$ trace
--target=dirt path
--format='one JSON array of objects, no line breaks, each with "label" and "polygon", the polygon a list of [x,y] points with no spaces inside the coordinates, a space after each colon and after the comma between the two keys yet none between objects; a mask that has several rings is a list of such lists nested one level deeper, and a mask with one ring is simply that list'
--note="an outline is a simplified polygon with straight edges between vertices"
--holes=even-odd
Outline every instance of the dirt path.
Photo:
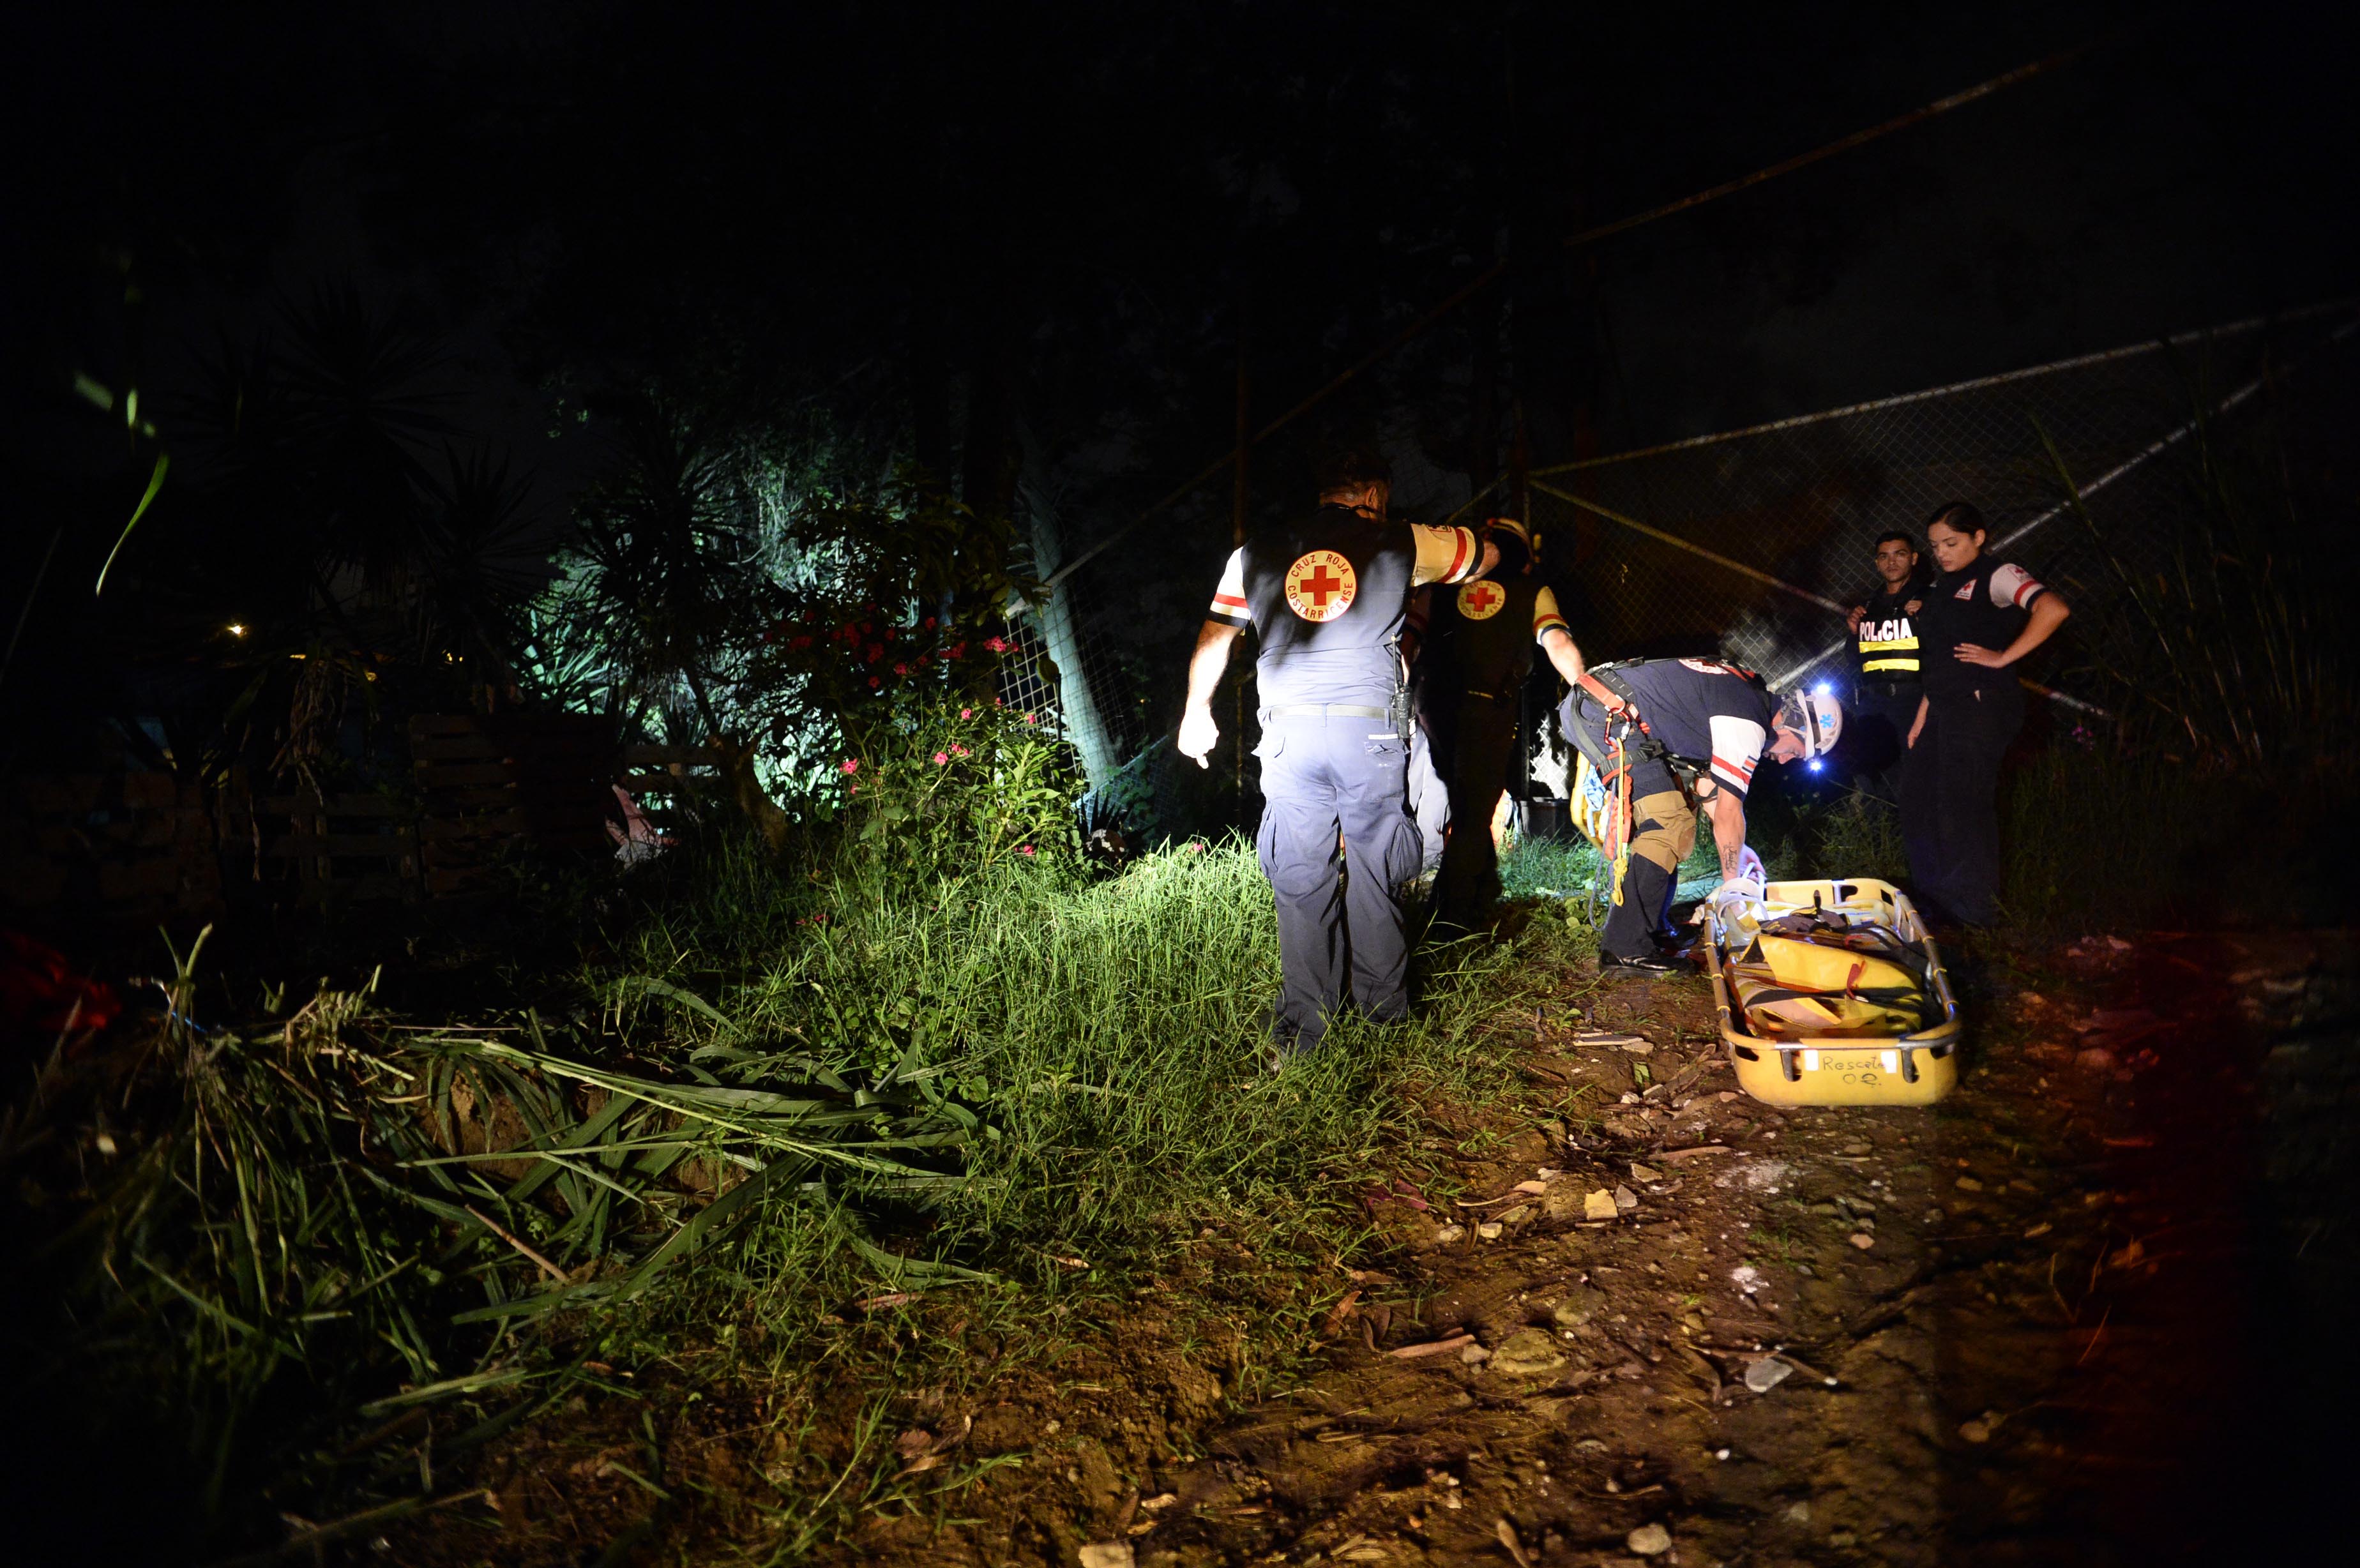
[{"label": "dirt path", "polygon": [[[956,1296],[913,1301],[842,1330],[918,1356],[901,1390],[880,1405],[857,1380],[792,1416],[768,1398],[645,1367],[636,1391],[519,1437],[481,1467],[497,1517],[394,1537],[391,1560],[428,1563],[779,1560],[777,1549],[840,1563],[1168,1568],[1252,1563],[2139,1563],[2309,1559],[2332,1535],[2350,1445],[2338,1416],[2360,1396],[2343,1319],[2359,1286],[2360,944],[2347,934],[2234,940],[2159,935],[2039,956],[1997,952],[1960,966],[1973,1029],[1960,1090],[1932,1110],[1772,1110],[1733,1091],[1698,981],[1624,982],[1493,1021],[1531,1084],[1524,1102],[1479,1123],[1437,1107],[1405,1170],[1370,1187],[1371,1215],[1393,1245],[1355,1277],[1284,1238],[1203,1232],[1169,1272],[1124,1294],[1035,1303],[1022,1333]],[[817,1464],[836,1481],[837,1522],[809,1528],[763,1504],[766,1480]],[[1276,1396],[1224,1417],[1239,1388],[1272,1388],[1267,1356],[1284,1346]]]},{"label": "dirt path", "polygon": [[[2287,1490],[2302,1419],[2323,1404],[2315,1367],[2293,1380],[2261,1326],[2318,1336],[2352,1272],[2350,1239],[2321,1250],[2298,1300],[2274,1300],[2300,1242],[2347,1224],[2354,1173],[2336,1132],[2355,1084],[2348,1020],[2349,944],[2156,942],[2135,952],[2096,942],[2034,970],[1983,969],[1976,1049],[1961,1091],[1934,1111],[1773,1110],[1729,1093],[1696,984],[1617,985],[1591,1012],[1536,1030],[1533,1076],[1597,1115],[1521,1130],[1458,1170],[1476,1199],[1541,1190],[1457,1214],[1501,1216],[1501,1237],[1448,1236],[1425,1214],[1393,1221],[1415,1255],[1360,1286],[1331,1370],[1217,1434],[1207,1457],[1119,1516],[1138,1563],[2100,1563],[2168,1560],[2295,1545],[2312,1499]],[[1584,1194],[1619,1188],[1637,1202],[1611,1222],[1582,1219]],[[2304,1072],[2282,1040],[2300,1028],[2295,1057],[2334,1056],[2335,1072]],[[1634,1062],[1662,1086],[1633,1106]],[[1640,1035],[1644,1053],[1597,1035]]]}]

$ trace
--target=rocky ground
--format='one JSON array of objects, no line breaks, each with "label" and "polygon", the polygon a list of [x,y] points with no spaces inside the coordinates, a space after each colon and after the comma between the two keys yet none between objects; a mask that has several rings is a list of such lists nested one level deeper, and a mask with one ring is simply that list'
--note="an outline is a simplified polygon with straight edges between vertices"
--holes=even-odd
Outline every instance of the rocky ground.
[{"label": "rocky ground", "polygon": [[[1957,1094],[1933,1109],[1772,1109],[1738,1094],[1715,1048],[1700,982],[1621,983],[1535,1020],[1528,1068],[1543,1114],[1490,1126],[1437,1125],[1464,1195],[1446,1200],[1398,1182],[1380,1209],[1398,1258],[1336,1282],[1326,1370],[1215,1432],[1204,1457],[1122,1475],[1084,1462],[1065,1470],[1081,1506],[1020,1511],[921,1543],[882,1530],[874,1546],[913,1560],[1210,1563],[2113,1563],[2273,1553],[2312,1539],[2324,1432],[2350,1359],[2328,1314],[2351,1297],[2349,1113],[2355,1094],[2348,943],[2317,939],[2227,941],[2164,935],[2087,942],[2037,962],[1994,953],[1972,964],[1978,1040]],[[1065,1424],[1032,1436],[1054,1495],[1058,1456],[1089,1456],[1094,1419],[1085,1400]]]},{"label": "rocky ground", "polygon": [[[1063,1354],[993,1369],[990,1334],[945,1305],[906,1327],[968,1345],[976,1375],[909,1391],[866,1417],[875,1449],[858,1522],[812,1555],[840,1562],[1179,1567],[1220,1563],[2092,1563],[2311,1559],[2328,1532],[2350,1442],[2336,1421],[2356,1390],[2340,1316],[2360,1278],[2351,1116],[2360,1092],[2350,936],[2227,938],[2150,933],[2038,954],[1995,947],[1958,962],[1972,1027],[1959,1090],[1932,1109],[1772,1109],[1739,1093],[1719,1051],[1702,981],[1616,981],[1494,1022],[1531,1086],[1522,1103],[1480,1116],[1432,1106],[1417,1180],[1378,1174],[1365,1200],[1384,1241],[1369,1268],[1274,1257],[1208,1230],[1187,1268],[1073,1325]],[[568,1423],[503,1455],[486,1477],[500,1514],[470,1527],[500,1562],[541,1560],[494,1544],[567,1514],[545,1541],[612,1539],[606,1561],[724,1561],[762,1538],[761,1476],[791,1446],[770,1411],[672,1401],[662,1421],[617,1400],[618,1416]],[[1306,1318],[1236,1327],[1291,1300],[1267,1281],[1323,1268],[1332,1276]],[[1297,1334],[1303,1350],[1275,1374],[1248,1367],[1252,1346]],[[379,1549],[465,1562],[442,1533]]]}]

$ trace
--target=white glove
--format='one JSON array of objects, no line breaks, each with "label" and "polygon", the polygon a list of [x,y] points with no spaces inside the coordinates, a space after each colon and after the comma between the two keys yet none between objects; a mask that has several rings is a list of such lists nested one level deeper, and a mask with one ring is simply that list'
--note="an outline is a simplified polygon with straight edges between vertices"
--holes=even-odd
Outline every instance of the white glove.
[{"label": "white glove", "polygon": [[1758,920],[1765,897],[1764,887],[1759,878],[1741,877],[1725,881],[1710,897],[1710,903],[1723,925],[1729,925],[1743,916],[1751,916]]},{"label": "white glove", "polygon": [[1767,882],[1766,869],[1759,855],[1748,844],[1742,846],[1739,859],[1738,877],[1759,884]]}]

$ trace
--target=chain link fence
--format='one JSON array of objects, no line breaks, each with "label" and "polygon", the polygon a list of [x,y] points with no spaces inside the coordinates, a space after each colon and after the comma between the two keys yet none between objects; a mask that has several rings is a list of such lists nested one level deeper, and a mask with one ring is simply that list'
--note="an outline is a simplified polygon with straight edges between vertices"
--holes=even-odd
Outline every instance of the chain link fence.
[{"label": "chain link fence", "polygon": [[[2344,304],[2222,327],[1803,417],[1533,471],[1530,522],[1547,540],[1548,575],[1587,658],[1716,655],[1761,670],[1777,686],[1848,669],[1842,612],[1868,591],[1874,538],[1894,528],[1918,534],[1939,504],[1968,499],[1991,521],[1993,552],[2016,561],[2084,606],[2119,591],[2098,542],[2068,503],[2076,491],[2117,561],[2160,563],[2159,528],[2185,502],[2191,438],[2270,411],[2284,422],[2349,406],[2360,376],[2353,306]],[[1215,711],[1228,735],[1209,773],[1175,763],[1170,741],[1189,646],[1232,533],[1222,496],[1204,493],[1155,526],[1153,540],[1093,559],[1019,618],[1003,700],[1054,715],[1080,752],[1094,786],[1085,814],[1150,833],[1253,821],[1251,687],[1224,688]],[[1411,431],[1397,431],[1396,515],[1437,521],[1468,502],[1466,481],[1435,467]],[[1540,692],[1525,704],[1535,793],[1563,792]],[[2092,713],[2103,692],[2067,656],[2036,672],[2058,702]],[[1256,493],[1273,511],[1287,498],[1279,478],[1305,465],[1305,452],[1256,451]],[[1036,549],[1035,572],[1054,573],[1056,550]],[[1232,685],[1251,662],[1233,659]]]}]

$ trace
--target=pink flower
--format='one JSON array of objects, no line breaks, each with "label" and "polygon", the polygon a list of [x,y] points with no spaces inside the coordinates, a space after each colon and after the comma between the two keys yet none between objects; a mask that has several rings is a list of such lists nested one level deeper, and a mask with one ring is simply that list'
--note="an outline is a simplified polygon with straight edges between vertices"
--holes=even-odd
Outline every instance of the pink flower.
[{"label": "pink flower", "polygon": [[1022,715],[1023,721],[1028,724],[1035,724],[1037,722],[1035,714],[1032,713],[1027,713]]},{"label": "pink flower", "polygon": [[937,766],[945,765],[949,759],[948,754],[939,750],[934,756],[933,760]]},{"label": "pink flower", "polygon": [[973,710],[970,708],[963,708],[960,712],[959,717],[963,720],[970,719],[973,715]]},{"label": "pink flower", "polygon": [[1028,844],[1019,846],[1018,853],[1030,857],[1035,855],[1035,850],[1033,846]]},{"label": "pink flower", "polygon": [[968,749],[962,745],[955,743],[951,748],[953,754],[962,757],[968,755]]},{"label": "pink flower", "polygon": [[860,765],[857,758],[847,758],[840,765],[840,772],[845,775],[849,776],[857,773]]},{"label": "pink flower", "polygon": [[996,636],[986,639],[984,645],[987,649],[995,653],[1004,653],[1010,651],[1013,645],[1002,638]]}]

